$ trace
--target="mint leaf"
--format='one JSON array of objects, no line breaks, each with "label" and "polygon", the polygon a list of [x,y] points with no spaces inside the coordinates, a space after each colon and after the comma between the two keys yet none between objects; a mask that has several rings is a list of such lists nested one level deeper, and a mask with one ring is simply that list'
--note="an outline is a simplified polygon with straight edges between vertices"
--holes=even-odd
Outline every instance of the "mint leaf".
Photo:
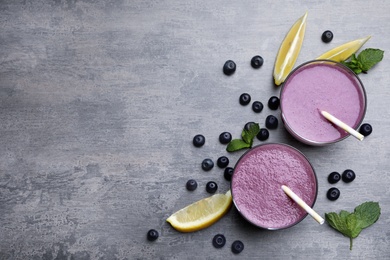
[{"label": "mint leaf", "polygon": [[384,55],[384,51],[377,49],[368,48],[368,49],[363,50],[356,58],[356,54],[354,54],[350,57],[349,61],[344,61],[341,63],[348,67],[352,70],[357,74],[361,73],[365,73],[375,65],[382,60]]},{"label": "mint leaf", "polygon": [[338,214],[334,212],[326,213],[325,218],[329,225],[333,228],[341,233],[345,236],[350,238],[350,250],[352,250],[353,243],[353,239],[357,237],[361,232],[365,228],[370,226],[376,222],[379,218],[380,214],[380,210],[379,203],[375,202],[366,202],[356,207],[353,213],[343,210]]},{"label": "mint leaf", "polygon": [[259,124],[257,123],[253,123],[249,129],[249,130],[244,129],[242,132],[242,138],[244,141],[252,146],[253,140],[259,132],[260,130]]},{"label": "mint leaf", "polygon": [[250,148],[251,146],[251,145],[247,143],[240,139],[233,139],[227,146],[226,150],[229,152],[232,152],[246,148]]},{"label": "mint leaf", "polygon": [[364,50],[359,54],[357,58],[359,63],[360,63],[360,67],[363,72],[367,71],[383,59],[384,51],[383,51],[379,49],[374,49],[370,48]]},{"label": "mint leaf", "polygon": [[249,130],[244,129],[242,132],[241,137],[243,139],[234,139],[228,144],[226,149],[228,152],[232,152],[246,148],[251,148],[253,144],[253,140],[259,132],[260,128],[258,123],[255,123],[250,126]]},{"label": "mint leaf", "polygon": [[355,208],[354,212],[357,217],[359,222],[359,226],[363,229],[370,226],[376,222],[378,220],[381,213],[380,209],[379,204],[378,202],[366,202],[362,204]]}]

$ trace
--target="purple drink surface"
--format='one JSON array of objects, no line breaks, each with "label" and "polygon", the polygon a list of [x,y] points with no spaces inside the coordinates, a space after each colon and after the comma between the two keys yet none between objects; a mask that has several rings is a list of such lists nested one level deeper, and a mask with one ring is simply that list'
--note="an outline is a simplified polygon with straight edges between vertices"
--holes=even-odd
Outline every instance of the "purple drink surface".
[{"label": "purple drink surface", "polygon": [[324,62],[316,62],[311,64],[309,63],[298,69],[289,76],[283,86],[281,97],[281,101],[282,117],[287,128],[297,138],[316,143],[329,143],[334,142],[346,137],[348,134],[343,130],[332,124],[320,114],[320,110],[326,111],[333,115],[353,128],[356,128],[361,122],[365,113],[365,93],[360,81],[354,74],[339,64]]},{"label": "purple drink surface", "polygon": [[307,214],[303,209],[286,195],[280,186],[285,185],[287,186],[306,202],[309,206],[313,206],[317,195],[317,180],[313,168],[304,155],[297,150],[287,145],[279,144],[267,144],[257,146],[251,149],[240,158],[236,165],[232,179],[231,186],[234,204],[241,214],[250,222],[260,227],[268,229],[279,229],[291,226],[302,220]]}]

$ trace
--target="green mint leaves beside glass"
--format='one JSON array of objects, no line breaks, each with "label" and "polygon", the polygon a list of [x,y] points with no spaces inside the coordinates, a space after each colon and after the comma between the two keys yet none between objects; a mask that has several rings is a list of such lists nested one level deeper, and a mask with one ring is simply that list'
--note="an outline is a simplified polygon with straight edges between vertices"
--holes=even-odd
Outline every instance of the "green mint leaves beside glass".
[{"label": "green mint leaves beside glass", "polygon": [[367,228],[373,224],[378,220],[381,213],[381,210],[378,202],[365,202],[355,208],[353,213],[343,210],[338,214],[334,212],[326,213],[325,218],[331,227],[343,234],[345,236],[350,238],[350,250],[352,250],[353,243],[353,239],[357,237],[363,229]]},{"label": "green mint leaves beside glass", "polygon": [[359,55],[354,54],[350,57],[348,61],[341,62],[345,65],[354,71],[356,74],[365,73],[375,65],[382,60],[384,55],[384,51],[377,49],[368,48],[360,52]]},{"label": "green mint leaves beside glass", "polygon": [[251,148],[253,144],[253,140],[259,132],[260,131],[260,127],[258,123],[255,123],[250,126],[248,130],[244,128],[241,135],[241,139],[234,139],[227,145],[226,149],[228,152],[232,152],[247,148]]}]

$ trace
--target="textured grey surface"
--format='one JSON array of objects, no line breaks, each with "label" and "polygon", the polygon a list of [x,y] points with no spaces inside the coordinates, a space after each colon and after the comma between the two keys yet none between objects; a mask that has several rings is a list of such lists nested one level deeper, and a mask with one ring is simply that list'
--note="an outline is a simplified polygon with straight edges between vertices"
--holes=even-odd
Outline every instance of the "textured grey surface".
[{"label": "textured grey surface", "polygon": [[[315,3],[300,1],[191,1],[187,0],[75,1],[1,1],[0,9],[0,259],[315,259],[390,259],[390,197],[389,153],[390,149],[389,70],[390,64],[386,55],[390,48],[390,4],[386,1],[322,1]],[[355,241],[353,251],[349,251],[349,240],[325,225],[320,226],[309,217],[293,228],[275,232],[259,230],[246,223],[233,208],[223,219],[207,229],[189,234],[181,234],[170,227],[164,220],[173,212],[192,202],[207,196],[204,188],[207,181],[216,180],[222,193],[230,187],[219,168],[203,173],[199,164],[206,156],[215,160],[222,155],[228,155],[233,166],[242,153],[227,154],[217,138],[222,131],[230,131],[236,138],[247,121],[263,122],[268,114],[279,116],[279,112],[266,109],[259,115],[238,104],[238,97],[243,92],[251,93],[253,99],[266,103],[270,95],[279,95],[279,89],[272,85],[272,69],[277,50],[288,29],[305,11],[309,12],[306,34],[298,64],[316,57],[325,51],[342,43],[369,35],[373,38],[364,46],[386,50],[385,59],[371,71],[361,77],[368,93],[368,108],[365,120],[373,125],[374,131],[365,141],[359,142],[351,137],[340,143],[325,147],[311,147],[300,144],[287,134],[283,126],[271,132],[269,142],[283,142],[297,147],[309,158],[318,174],[319,192],[315,209],[320,213],[345,209],[351,211],[356,205],[369,200],[380,201],[382,216],[375,225],[363,231]],[[324,197],[330,186],[325,179],[331,171],[342,171],[348,168],[355,169],[358,178],[351,184],[337,184],[343,194],[337,202],[330,202]],[[228,245],[219,250],[212,248],[211,239],[216,233],[225,233]],[[229,77],[222,75],[222,64],[232,58],[238,65],[236,73]],[[249,64],[251,57],[258,54],[264,56],[265,62],[260,70],[253,70]],[[233,255],[229,247],[236,238],[242,240],[246,247],[240,255]],[[206,145],[200,149],[192,146],[192,137],[199,132],[206,136]],[[335,37],[330,44],[321,43],[320,37],[325,29],[333,30]],[[160,232],[160,238],[153,243],[146,241],[146,233],[152,227]],[[197,179],[199,186],[195,192],[187,192],[184,185],[189,178]]]}]

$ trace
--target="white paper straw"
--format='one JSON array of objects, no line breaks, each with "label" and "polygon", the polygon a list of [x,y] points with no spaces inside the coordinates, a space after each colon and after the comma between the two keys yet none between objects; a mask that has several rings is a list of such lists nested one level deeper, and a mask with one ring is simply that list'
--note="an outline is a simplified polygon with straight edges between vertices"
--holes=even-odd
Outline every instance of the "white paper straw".
[{"label": "white paper straw", "polygon": [[300,206],[310,215],[321,225],[324,223],[324,219],[309,206],[299,197],[294,193],[291,189],[284,185],[281,186],[284,192]]},{"label": "white paper straw", "polygon": [[332,115],[325,111],[321,111],[321,114],[328,120],[334,124],[338,126],[344,130],[348,133],[352,135],[361,141],[364,139],[364,136],[354,129],[338,119]]}]

